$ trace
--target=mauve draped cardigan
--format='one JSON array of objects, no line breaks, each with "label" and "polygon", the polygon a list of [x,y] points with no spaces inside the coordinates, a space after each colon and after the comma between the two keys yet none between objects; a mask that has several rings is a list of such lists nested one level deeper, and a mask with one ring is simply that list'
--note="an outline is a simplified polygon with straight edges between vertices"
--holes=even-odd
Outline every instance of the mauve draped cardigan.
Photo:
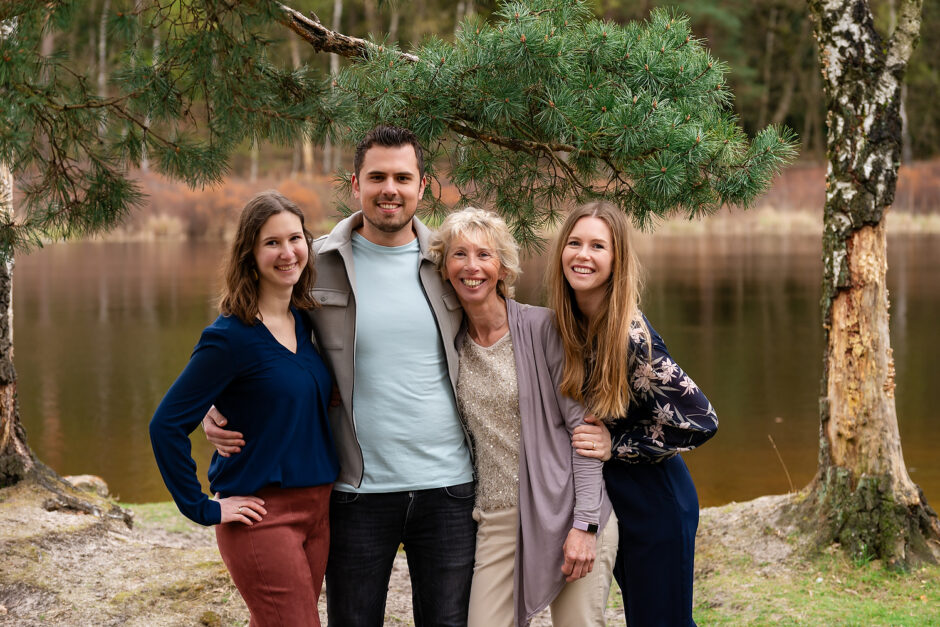
[{"label": "mauve draped cardigan", "polygon": [[[522,304],[507,298],[508,323],[512,337],[519,393],[519,406],[521,417],[519,467],[519,522],[514,572],[514,599],[516,624],[522,626],[552,602],[565,584],[565,577],[561,570],[564,560],[563,545],[575,519],[598,524],[601,531],[606,524],[612,509],[604,487],[603,462],[578,455],[571,446],[570,433],[584,421],[585,408],[559,391],[565,358],[562,343],[554,323],[554,313],[549,309]],[[455,340],[458,348],[466,331],[465,325]]]}]

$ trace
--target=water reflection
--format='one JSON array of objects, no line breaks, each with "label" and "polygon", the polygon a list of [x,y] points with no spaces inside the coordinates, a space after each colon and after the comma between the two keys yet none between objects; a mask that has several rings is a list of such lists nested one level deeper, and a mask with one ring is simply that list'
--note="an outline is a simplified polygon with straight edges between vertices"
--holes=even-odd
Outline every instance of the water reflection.
[{"label": "water reflection", "polygon": [[[185,243],[133,244],[76,243],[53,246],[17,260],[15,287],[15,325],[21,413],[31,445],[40,457],[62,474],[93,473],[104,477],[117,495],[130,502],[168,499],[150,452],[147,423],[161,397],[185,363],[201,329],[215,317],[214,298],[223,246]],[[808,482],[816,470],[819,384],[822,365],[822,335],[819,310],[821,266],[819,242],[815,238],[678,236],[643,236],[635,242],[647,272],[643,308],[676,359],[710,397],[722,422],[717,439],[687,456],[704,506],[786,491],[789,483],[768,439],[771,435],[797,488]],[[940,291],[938,238],[929,236],[889,237],[889,286],[892,291],[892,341],[896,360],[900,425],[906,461],[934,506],[940,497],[940,465],[934,460],[940,436],[928,423],[928,396],[940,343],[934,327]],[[519,291],[520,301],[539,302],[542,298],[542,261],[529,259]],[[209,449],[201,438],[193,439],[201,473],[208,463]]]}]

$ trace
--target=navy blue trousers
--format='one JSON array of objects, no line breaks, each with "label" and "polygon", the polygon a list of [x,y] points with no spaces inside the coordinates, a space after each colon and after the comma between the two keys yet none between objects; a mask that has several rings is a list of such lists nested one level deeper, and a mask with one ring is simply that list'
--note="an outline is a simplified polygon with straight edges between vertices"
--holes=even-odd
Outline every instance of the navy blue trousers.
[{"label": "navy blue trousers", "polygon": [[614,575],[622,590],[626,620],[629,627],[695,627],[692,615],[693,570],[695,537],[699,515],[698,498],[691,476],[681,457],[677,455],[661,463],[651,464],[629,464],[614,460],[604,464],[604,474],[607,491],[618,520],[620,533],[618,553],[614,568]]}]

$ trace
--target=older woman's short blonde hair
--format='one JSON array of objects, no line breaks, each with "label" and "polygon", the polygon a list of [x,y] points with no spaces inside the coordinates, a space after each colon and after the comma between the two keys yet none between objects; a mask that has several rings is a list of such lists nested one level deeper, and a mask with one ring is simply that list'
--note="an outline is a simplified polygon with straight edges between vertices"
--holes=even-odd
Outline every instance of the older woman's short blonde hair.
[{"label": "older woman's short blonde hair", "polygon": [[497,282],[497,292],[505,298],[512,298],[514,294],[514,283],[522,271],[519,259],[519,248],[504,220],[493,212],[471,207],[462,210],[449,214],[431,237],[429,253],[442,277],[446,279],[446,259],[453,241],[461,237],[479,242],[481,239],[494,249],[506,276]]}]

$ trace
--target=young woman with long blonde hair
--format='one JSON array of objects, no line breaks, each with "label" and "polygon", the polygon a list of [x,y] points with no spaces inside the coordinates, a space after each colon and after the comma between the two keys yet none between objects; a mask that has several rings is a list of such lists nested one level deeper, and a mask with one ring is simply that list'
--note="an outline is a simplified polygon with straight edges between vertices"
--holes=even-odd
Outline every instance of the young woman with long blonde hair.
[{"label": "young woman with long blonde hair", "polygon": [[[699,510],[695,487],[679,452],[691,450],[714,435],[718,424],[714,409],[695,384],[670,357],[664,343],[639,309],[640,269],[630,244],[628,219],[618,208],[595,202],[570,212],[558,235],[549,270],[549,301],[554,310],[565,353],[561,392],[585,405],[611,431],[613,457],[604,466],[605,485],[619,523],[619,548],[613,572],[622,590],[627,624],[631,627],[692,625],[692,594],[694,543]],[[598,457],[591,439],[578,437],[597,427],[579,427],[573,442],[580,455]]]}]

